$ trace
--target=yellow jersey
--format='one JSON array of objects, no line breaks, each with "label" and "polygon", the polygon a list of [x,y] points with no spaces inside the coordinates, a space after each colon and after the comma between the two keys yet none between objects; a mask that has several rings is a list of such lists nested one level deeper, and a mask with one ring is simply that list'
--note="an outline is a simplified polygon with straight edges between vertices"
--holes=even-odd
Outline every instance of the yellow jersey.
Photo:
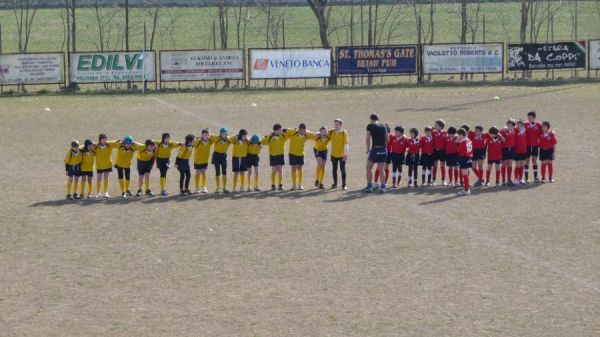
[{"label": "yellow jersey", "polygon": [[207,164],[209,160],[210,155],[210,151],[212,144],[213,144],[211,140],[209,140],[205,142],[201,139],[197,139],[194,143],[194,164]]},{"label": "yellow jersey", "polygon": [[281,135],[272,134],[268,136],[263,136],[261,143],[269,146],[269,156],[276,156],[283,155],[284,151],[285,143],[287,139],[286,133],[282,133]]},{"label": "yellow jersey", "polygon": [[231,144],[233,144],[233,151],[232,156],[242,158],[247,156],[248,150],[248,140],[245,141],[237,139],[237,136],[233,136],[229,139]]},{"label": "yellow jersey", "polygon": [[137,150],[137,160],[140,161],[147,161],[154,160],[157,151],[156,150],[156,145],[154,150],[150,152],[145,144],[139,144],[136,150]]},{"label": "yellow jersey", "polygon": [[307,131],[303,136],[298,129],[286,129],[286,136],[290,139],[289,148],[289,154],[296,156],[305,156],[305,144],[307,140],[315,140],[315,135]]},{"label": "yellow jersey", "polygon": [[115,165],[121,168],[130,168],[134,152],[141,146],[145,146],[143,144],[137,143],[132,144],[132,145],[131,149],[126,149],[124,144],[119,146],[118,151],[117,149],[116,161]]},{"label": "yellow jersey", "polygon": [[175,141],[171,140],[168,143],[156,142],[156,146],[157,158],[165,159],[170,158],[172,150],[179,147],[179,143]]},{"label": "yellow jersey", "polygon": [[258,144],[250,143],[248,146],[248,148],[247,153],[253,155],[259,155],[261,151],[262,147],[262,146],[259,142]]},{"label": "yellow jersey", "polygon": [[81,171],[86,172],[92,172],[94,167],[95,156],[93,151],[89,151],[85,152],[81,149],[82,154]]},{"label": "yellow jersey", "polygon": [[82,160],[82,151],[78,150],[76,154],[70,149],[69,149],[66,154],[64,161],[64,163],[68,165],[73,166],[81,164]]},{"label": "yellow jersey", "polygon": [[212,135],[210,136],[210,140],[214,145],[214,152],[223,154],[227,153],[229,146],[230,146],[232,137],[236,137],[234,136],[230,137],[226,139],[224,139],[221,137],[217,135]]},{"label": "yellow jersey", "polygon": [[100,144],[96,144],[93,149],[96,159],[96,169],[99,170],[111,169],[113,164],[112,159],[112,155],[113,149],[118,148],[120,146],[119,142],[112,140],[114,141],[107,141],[105,146],[101,146]]},{"label": "yellow jersey", "polygon": [[314,142],[314,149],[318,151],[326,151],[330,142],[330,140],[329,136],[318,136]]},{"label": "yellow jersey", "polygon": [[345,153],[345,146],[349,144],[348,132],[344,129],[338,131],[334,130],[329,130],[328,135],[331,141],[331,156],[338,158],[344,157]]},{"label": "yellow jersey", "polygon": [[195,147],[191,146],[189,148],[184,145],[180,145],[179,148],[177,155],[177,159],[178,158],[185,160],[189,160],[194,148]]}]

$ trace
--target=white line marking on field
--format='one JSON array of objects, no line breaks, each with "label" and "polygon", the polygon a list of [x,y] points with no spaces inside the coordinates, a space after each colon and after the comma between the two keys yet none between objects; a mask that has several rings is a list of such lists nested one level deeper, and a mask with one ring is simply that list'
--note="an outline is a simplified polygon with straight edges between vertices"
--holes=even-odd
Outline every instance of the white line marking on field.
[{"label": "white line marking on field", "polygon": [[180,107],[176,104],[170,103],[159,98],[154,96],[149,96],[147,97],[151,99],[170,108],[183,114],[195,117],[200,120],[204,122],[209,123],[216,127],[220,127],[224,125],[226,124],[222,124],[217,121],[210,119],[204,117],[198,114],[188,110]]}]

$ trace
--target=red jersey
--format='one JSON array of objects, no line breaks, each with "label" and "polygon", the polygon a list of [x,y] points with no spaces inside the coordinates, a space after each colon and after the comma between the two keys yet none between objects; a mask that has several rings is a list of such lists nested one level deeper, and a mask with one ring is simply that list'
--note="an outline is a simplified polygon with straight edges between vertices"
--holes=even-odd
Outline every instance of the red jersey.
[{"label": "red jersey", "polygon": [[535,121],[532,123],[528,121],[525,123],[527,139],[527,146],[538,146],[539,142],[539,137],[542,132],[542,125],[540,121]]},{"label": "red jersey", "polygon": [[539,146],[540,148],[545,150],[553,148],[557,143],[556,137],[554,131],[550,131],[546,133],[542,132],[539,139]]},{"label": "red jersey", "polygon": [[407,144],[406,143],[408,140],[404,135],[400,137],[396,137],[395,135],[391,135],[388,144],[391,144],[391,151],[392,153],[403,154],[406,152],[406,148]]},{"label": "red jersey", "polygon": [[411,154],[418,154],[420,153],[421,145],[419,138],[410,138],[412,139],[408,140],[408,153]]},{"label": "red jersey", "polygon": [[454,154],[458,152],[458,144],[456,139],[454,135],[450,136],[449,134],[446,139],[445,152],[447,154]]},{"label": "red jersey", "polygon": [[459,156],[461,157],[465,157],[472,158],[473,156],[473,151],[472,144],[471,140],[467,138],[463,138],[463,139],[459,141]]},{"label": "red jersey", "polygon": [[439,130],[439,131],[434,129],[433,131],[432,129],[432,134],[434,149],[439,150],[444,150],[446,145],[447,131],[445,130]]},{"label": "red jersey", "polygon": [[519,154],[523,154],[527,152],[527,139],[526,132],[524,129],[523,131],[517,130],[515,133],[515,145],[514,150],[515,148],[515,153]]},{"label": "red jersey", "polygon": [[486,146],[486,138],[487,138],[486,134],[482,133],[478,134],[474,132],[472,135],[470,131],[469,136],[470,141],[471,139],[473,149],[484,149]]},{"label": "red jersey", "polygon": [[423,136],[420,138],[421,146],[421,150],[422,154],[432,154],[433,152],[434,146],[433,141],[433,137],[429,136]]},{"label": "red jersey", "polygon": [[514,129],[510,130],[507,128],[505,128],[499,131],[501,135],[505,138],[503,142],[502,143],[502,148],[513,148],[515,145],[515,131]]},{"label": "red jersey", "polygon": [[492,136],[488,134],[487,140],[488,160],[492,161],[501,160],[502,160],[502,142],[500,138],[500,137],[493,138]]},{"label": "red jersey", "polygon": [[391,150],[392,147],[391,138],[394,136],[390,133],[388,133],[388,141],[386,145],[386,150],[387,148],[388,154]]}]

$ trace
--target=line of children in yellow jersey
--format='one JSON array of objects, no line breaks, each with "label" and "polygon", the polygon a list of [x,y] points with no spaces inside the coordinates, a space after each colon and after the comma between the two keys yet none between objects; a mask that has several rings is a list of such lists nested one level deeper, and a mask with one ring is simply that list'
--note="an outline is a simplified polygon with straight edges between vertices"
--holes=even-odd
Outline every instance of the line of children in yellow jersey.
[{"label": "line of children in yellow jersey", "polygon": [[[134,153],[137,152],[138,190],[135,196],[153,195],[150,184],[150,174],[155,163],[160,172],[160,183],[161,195],[166,196],[170,193],[166,190],[167,178],[172,150],[177,149],[175,165],[180,174],[179,185],[181,194],[190,194],[191,167],[189,162],[193,154],[193,167],[195,171],[195,186],[194,193],[208,193],[206,186],[206,175],[209,164],[209,159],[215,170],[216,193],[229,193],[227,183],[228,149],[232,147],[233,192],[240,191],[260,191],[259,180],[259,156],[263,145],[268,147],[271,170],[271,190],[283,190],[283,172],[285,143],[289,140],[288,160],[291,167],[292,190],[303,190],[303,170],[306,141],[313,141],[314,145],[313,151],[317,162],[315,178],[315,187],[322,189],[329,146],[331,143],[331,157],[333,169],[333,188],[337,187],[339,165],[341,172],[342,188],[346,190],[346,175],[345,164],[349,151],[349,139],[347,131],[342,128],[343,121],[336,118],[332,131],[322,126],[318,132],[309,132],[304,122],[296,128],[284,128],[279,124],[275,124],[271,133],[262,137],[256,134],[249,137],[247,130],[241,129],[235,136],[230,136],[227,128],[221,128],[218,135],[212,134],[205,128],[199,137],[190,134],[186,136],[184,142],[173,141],[168,133],[163,134],[160,141],[148,139],[143,143],[134,142],[132,136],[127,136],[120,140],[109,140],[105,134],[100,134],[96,144],[87,139],[81,147],[78,141],[73,141],[64,159],[67,178],[67,199],[81,199],[85,194],[89,198],[108,198],[109,175],[114,167],[117,171],[121,195],[125,198],[134,195],[130,190],[131,169]],[[96,194],[92,190],[92,182],[94,165],[97,173]],[[113,164],[113,154],[116,150],[116,158]]]}]

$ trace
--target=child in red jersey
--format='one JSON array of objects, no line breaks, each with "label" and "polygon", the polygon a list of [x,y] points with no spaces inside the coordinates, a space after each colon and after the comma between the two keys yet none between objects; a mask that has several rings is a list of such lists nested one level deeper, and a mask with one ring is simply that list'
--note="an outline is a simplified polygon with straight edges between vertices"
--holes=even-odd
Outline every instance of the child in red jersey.
[{"label": "child in red jersey", "polygon": [[473,155],[472,144],[471,140],[467,136],[467,130],[461,128],[457,133],[458,146],[459,156],[459,160],[458,160],[462,177],[464,189],[457,194],[459,195],[470,195],[469,169],[472,168],[472,161]]},{"label": "child in red jersey", "polygon": [[510,118],[507,122],[506,127],[499,131],[504,139],[502,142],[502,166],[501,170],[502,180],[503,185],[513,186],[514,185],[511,178],[512,172],[512,167],[514,156],[515,134],[515,127],[516,123],[514,119]]},{"label": "child in red jersey", "polygon": [[402,166],[405,160],[406,149],[407,143],[409,140],[404,134],[404,128],[401,126],[396,126],[394,130],[394,135],[391,136],[388,144],[391,144],[391,155],[392,171],[393,183],[392,188],[397,188],[401,181],[402,177]]},{"label": "child in red jersey", "polygon": [[408,167],[408,176],[409,178],[408,187],[411,187],[412,182],[415,188],[416,188],[418,184],[417,182],[419,159],[420,155],[421,145],[418,136],[418,131],[415,127],[410,130],[410,139],[407,144],[408,149],[408,153],[406,157],[406,163]]},{"label": "child in red jersey", "polygon": [[[383,185],[387,185],[387,181],[389,176],[389,167],[392,161],[391,160],[391,145],[392,147],[391,140],[392,134],[389,125],[385,122],[385,127],[388,133],[388,143],[387,141],[386,146],[387,154],[384,168],[385,176],[385,181],[382,182]],[[374,176],[374,188],[377,188],[377,184],[379,180],[379,170],[376,170]]]},{"label": "child in red jersey", "polygon": [[500,186],[500,167],[502,159],[502,146],[503,136],[499,132],[498,128],[494,126],[489,129],[487,140],[487,154],[488,158],[487,162],[486,181],[486,186],[489,186],[491,169],[495,165],[496,186]]},{"label": "child in red jersey", "polygon": [[458,145],[456,137],[456,133],[457,131],[455,127],[448,127],[445,149],[446,166],[448,167],[449,185],[450,186],[458,185],[459,183],[458,154]]},{"label": "child in red jersey", "polygon": [[551,124],[547,121],[542,122],[542,132],[539,139],[540,155],[539,153],[540,160],[542,163],[541,173],[542,177],[541,183],[546,183],[546,168],[548,172],[549,182],[554,182],[553,175],[553,160],[554,160],[557,141],[554,131],[550,130]]},{"label": "child in red jersey", "polygon": [[475,127],[475,132],[469,132],[468,136],[472,143],[473,155],[473,170],[479,179],[474,183],[474,186],[478,187],[483,185],[483,162],[486,156],[486,141],[487,135],[483,131],[483,127],[479,125]]},{"label": "child in red jersey", "polygon": [[525,124],[523,120],[519,120],[516,125],[515,136],[514,158],[515,164],[515,179],[514,184],[520,184],[525,183],[523,176],[523,167],[527,158],[527,140],[526,133]]},{"label": "child in red jersey", "polygon": [[432,156],[434,150],[432,132],[432,126],[428,126],[424,128],[425,135],[420,138],[421,148],[421,154],[420,163],[422,167],[422,186],[425,186],[425,178],[427,175],[427,184],[430,185],[432,184],[432,178],[433,160]]},{"label": "child in red jersey", "polygon": [[529,171],[529,162],[533,167],[534,181],[539,183],[538,174],[538,168],[537,161],[539,153],[539,137],[542,130],[542,125],[540,121],[536,120],[536,111],[530,111],[527,115],[528,120],[525,125],[526,129],[527,145],[527,152],[528,156],[525,162],[525,167],[524,171],[525,175],[525,182],[528,183]]},{"label": "child in red jersey", "polygon": [[434,146],[434,150],[432,155],[433,165],[432,177],[433,179],[432,185],[436,184],[438,164],[441,172],[442,181],[442,185],[446,186],[445,152],[445,148],[447,136],[446,129],[444,131],[445,123],[441,118],[435,122],[434,127],[432,131],[432,135]]}]

